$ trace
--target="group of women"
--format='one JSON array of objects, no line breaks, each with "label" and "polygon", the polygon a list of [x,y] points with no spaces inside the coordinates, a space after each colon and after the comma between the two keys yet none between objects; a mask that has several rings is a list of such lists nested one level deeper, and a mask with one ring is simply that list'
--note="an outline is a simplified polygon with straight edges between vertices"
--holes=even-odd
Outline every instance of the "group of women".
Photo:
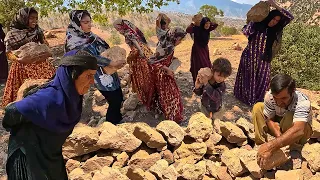
[{"label": "group of women", "polygon": [[[66,54],[61,60],[59,67],[55,69],[50,62],[45,61],[37,64],[21,64],[12,51],[16,50],[28,42],[47,43],[41,29],[37,26],[38,12],[33,8],[25,8],[20,10],[14,19],[4,41],[6,46],[6,54],[9,60],[12,61],[2,104],[5,108],[5,115],[2,122],[4,127],[10,132],[7,163],[6,168],[9,180],[24,179],[28,180],[37,179],[68,179],[62,155],[62,146],[66,139],[80,119],[82,108],[83,95],[88,91],[91,85],[95,84],[110,103],[107,120],[116,123],[121,116],[119,107],[123,99],[118,76],[115,72],[111,75],[105,74],[103,67],[107,66],[120,67],[124,64],[116,64],[111,60],[100,56],[101,52],[109,48],[108,44],[98,36],[91,32],[91,16],[86,10],[75,10],[70,13],[70,24],[67,30],[65,48]],[[131,50],[127,60],[130,66],[130,71],[133,89],[138,94],[140,99],[150,110],[156,109],[162,112],[166,118],[179,122],[183,121],[183,109],[180,92],[174,78],[174,73],[169,67],[172,62],[175,48],[188,33],[194,34],[194,44],[192,48],[191,63],[191,71],[194,82],[200,68],[211,66],[208,45],[210,34],[218,25],[203,17],[199,27],[192,23],[186,31],[181,28],[169,28],[170,19],[161,13],[157,19],[157,36],[159,40],[156,51],[152,52],[143,34],[137,27],[127,20],[120,19],[114,22],[114,28],[123,35]],[[278,10],[273,10],[265,20],[259,23],[250,23],[244,27],[243,32],[248,36],[249,42],[242,55],[235,87],[235,96],[245,103],[252,105],[257,101],[261,101],[268,86],[270,73],[270,62],[274,53],[272,47],[284,28],[293,18],[291,14],[274,3],[270,3]],[[14,102],[17,90],[26,78],[35,79],[49,79],[45,84],[34,88],[25,93],[23,100]]]}]

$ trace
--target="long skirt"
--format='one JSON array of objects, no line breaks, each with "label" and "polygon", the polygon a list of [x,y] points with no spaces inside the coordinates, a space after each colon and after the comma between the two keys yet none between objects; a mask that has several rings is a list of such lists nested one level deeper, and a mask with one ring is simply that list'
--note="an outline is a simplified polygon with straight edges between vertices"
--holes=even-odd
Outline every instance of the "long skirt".
[{"label": "long skirt", "polygon": [[199,45],[195,44],[193,44],[191,55],[191,64],[190,71],[192,75],[193,79],[194,84],[195,83],[198,72],[201,68],[209,67],[210,69],[212,66],[212,65],[210,61],[209,53],[209,49],[208,46],[204,47],[202,47]]},{"label": "long skirt", "polygon": [[243,52],[241,58],[239,66],[235,84],[234,89],[234,93],[235,97],[247,105],[252,106],[258,102],[263,102],[266,91],[269,87],[270,75],[270,62],[264,61],[259,58],[248,55],[250,54],[247,47]]},{"label": "long skirt", "polygon": [[150,49],[146,46],[141,43],[140,42],[140,46],[144,49],[144,52],[146,56],[146,58],[140,58],[136,49],[131,51],[127,59],[128,63],[130,67],[130,77],[132,85],[133,91],[137,93],[139,98],[144,105],[150,110],[152,101],[152,97],[154,92],[154,84],[151,72],[151,68],[148,64],[148,57],[152,55],[152,53]]},{"label": "long skirt", "polygon": [[1,106],[4,107],[11,102],[15,101],[17,97],[17,93],[20,87],[24,82],[27,79],[49,79],[53,77],[55,73],[56,69],[55,68],[50,62],[45,61],[40,63],[35,63],[24,65],[18,62],[13,62],[10,68],[9,74],[6,85],[5,89]]},{"label": "long skirt", "polygon": [[6,169],[8,177],[8,180],[32,180],[32,178],[30,168],[27,162],[26,155],[19,149],[18,149],[10,156],[7,162]]}]

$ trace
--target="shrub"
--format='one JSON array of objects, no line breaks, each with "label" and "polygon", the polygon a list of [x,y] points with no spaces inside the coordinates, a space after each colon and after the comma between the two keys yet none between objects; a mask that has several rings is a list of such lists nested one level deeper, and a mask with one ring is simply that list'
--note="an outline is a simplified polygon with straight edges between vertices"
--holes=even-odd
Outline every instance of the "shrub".
[{"label": "shrub", "polygon": [[292,23],[286,27],[283,34],[282,45],[281,49],[276,57],[272,60],[272,75],[279,73],[285,73],[290,75],[296,80],[298,87],[305,88],[312,90],[320,90],[320,26],[308,26],[304,24],[298,23]]},{"label": "shrub", "polygon": [[120,36],[117,32],[113,31],[111,34],[110,41],[113,45],[120,45],[121,44],[121,40]]},{"label": "shrub", "polygon": [[155,28],[151,28],[147,29],[143,32],[145,37],[147,40],[153,36],[157,35],[156,34],[156,32]]},{"label": "shrub", "polygon": [[220,32],[222,35],[228,36],[238,34],[238,30],[234,27],[225,26],[221,27]]}]

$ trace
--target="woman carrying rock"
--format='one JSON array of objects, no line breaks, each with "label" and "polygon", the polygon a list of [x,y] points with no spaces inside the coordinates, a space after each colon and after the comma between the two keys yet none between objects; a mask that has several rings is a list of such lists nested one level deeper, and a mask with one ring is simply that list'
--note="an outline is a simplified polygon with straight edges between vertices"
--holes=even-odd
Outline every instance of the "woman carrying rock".
[{"label": "woman carrying rock", "polygon": [[187,33],[190,33],[194,38],[194,43],[192,47],[191,58],[191,64],[190,71],[192,75],[194,84],[196,82],[196,78],[199,70],[202,68],[209,67],[210,69],[212,65],[210,60],[209,53],[209,49],[208,45],[210,37],[210,32],[217,28],[218,24],[211,22],[209,18],[205,17],[200,21],[200,26],[196,26],[195,23],[191,23],[187,29],[186,28]]},{"label": "woman carrying rock", "polygon": [[153,53],[149,47],[143,33],[133,24],[129,20],[119,19],[113,23],[115,29],[121,34],[125,37],[125,42],[129,46],[131,50],[127,58],[127,61],[130,67],[130,77],[133,91],[137,93],[140,101],[146,106],[148,110],[151,110],[153,91],[154,93],[154,83],[152,78],[150,66],[148,64],[148,59]]},{"label": "woman carrying rock", "polygon": [[33,42],[43,44],[48,44],[44,37],[43,31],[38,25],[38,12],[33,8],[23,8],[18,11],[13,20],[10,26],[10,30],[7,34],[5,38],[6,51],[8,59],[12,62],[9,73],[2,101],[2,105],[4,108],[7,104],[16,100],[18,90],[23,83],[25,79],[48,79],[52,77],[55,73],[55,69],[53,65],[49,62],[45,61],[38,63],[23,64],[22,62],[26,59],[31,57],[24,56],[26,57],[19,58],[12,52],[18,49],[22,46],[28,43]]},{"label": "woman carrying rock", "polygon": [[173,58],[174,52],[175,47],[181,43],[182,39],[186,36],[186,32],[181,28],[177,27],[169,30],[166,35],[162,36],[159,42],[154,55],[150,57],[149,62],[152,69],[152,76],[154,80],[155,86],[155,92],[154,94],[155,102],[154,106],[159,107],[166,119],[175,121],[179,123],[179,122],[183,121],[183,108],[180,91],[177,85],[174,77],[174,73],[169,67],[172,62]]},{"label": "woman carrying rock", "polygon": [[167,32],[169,29],[169,25],[171,21],[171,19],[164,14],[163,13],[159,13],[159,14],[156,20],[156,32],[158,40],[160,40],[161,36],[164,36]]},{"label": "woman carrying rock", "polygon": [[107,100],[109,105],[106,116],[106,120],[114,124],[119,123],[122,119],[122,115],[120,111],[122,106],[123,98],[122,90],[120,84],[120,80],[117,73],[108,74],[105,69],[105,67],[113,67],[117,69],[122,67],[125,63],[118,61],[116,62],[101,56],[101,53],[108,49],[109,49],[109,45],[102,39],[91,31],[92,24],[91,16],[89,12],[85,10],[73,10],[70,14],[70,19],[71,21],[69,25],[66,33],[66,37],[65,50],[68,54],[73,54],[79,50],[83,50],[89,53],[97,58],[99,68],[94,78],[96,87]]},{"label": "woman carrying rock", "polygon": [[97,67],[97,62],[95,57],[91,56],[82,55],[79,54],[62,58],[60,65],[53,79],[45,84],[29,91],[22,100],[11,103],[5,108],[5,114],[2,123],[3,127],[10,131],[10,136],[8,146],[8,157],[6,167],[6,171],[8,176],[8,180],[42,180],[46,179],[55,180],[66,180],[68,179],[62,153],[62,146],[67,138],[71,133],[75,125],[79,122],[82,110],[82,106],[83,96],[94,82],[94,77]]},{"label": "woman carrying rock", "polygon": [[236,98],[248,105],[253,106],[257,102],[263,102],[264,97],[267,89],[269,85],[270,77],[270,67],[271,61],[275,53],[274,54],[273,44],[281,37],[283,28],[288,24],[289,24],[293,17],[289,12],[284,9],[280,7],[272,0],[268,0],[268,3],[276,9],[271,11],[267,17],[263,21],[259,22],[249,22],[242,30],[244,34],[248,37],[248,45],[244,50],[242,54],[239,66],[234,89],[234,94]]}]

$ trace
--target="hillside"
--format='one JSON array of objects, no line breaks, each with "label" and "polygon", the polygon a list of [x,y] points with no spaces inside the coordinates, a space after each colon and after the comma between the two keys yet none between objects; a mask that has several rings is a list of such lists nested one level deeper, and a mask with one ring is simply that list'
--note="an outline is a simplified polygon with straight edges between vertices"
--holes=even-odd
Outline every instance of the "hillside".
[{"label": "hillside", "polygon": [[279,2],[281,2],[283,7],[287,8],[289,11],[293,13],[295,17],[295,21],[301,21],[307,23],[311,25],[320,25],[320,0],[279,0]]}]

